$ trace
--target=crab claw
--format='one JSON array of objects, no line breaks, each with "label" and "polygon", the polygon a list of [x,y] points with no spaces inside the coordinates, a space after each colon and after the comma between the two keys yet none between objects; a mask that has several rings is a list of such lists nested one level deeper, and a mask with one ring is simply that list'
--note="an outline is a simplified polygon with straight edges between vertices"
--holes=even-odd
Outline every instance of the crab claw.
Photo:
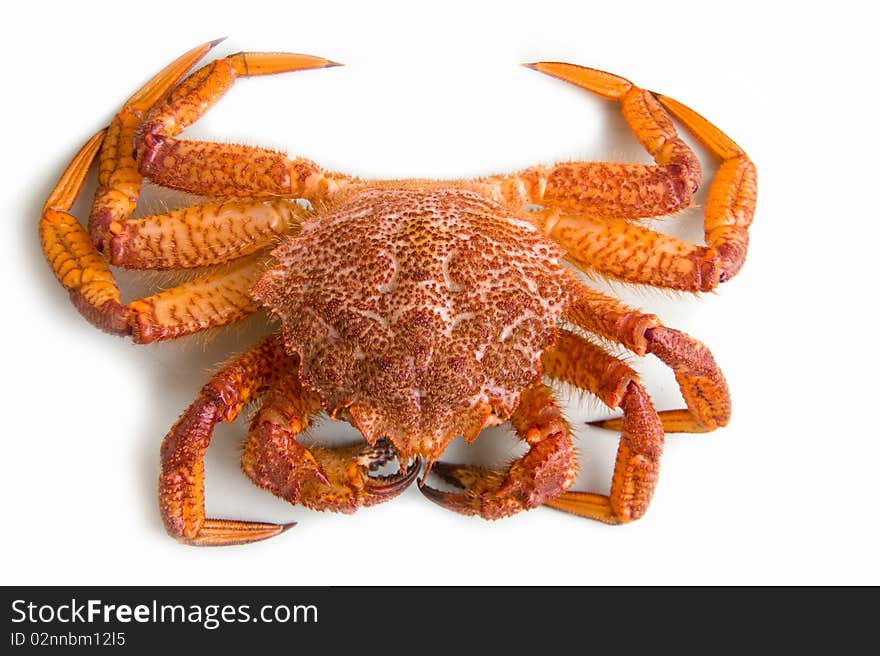
[{"label": "crab claw", "polygon": [[507,478],[503,472],[467,465],[450,464],[442,461],[434,463],[431,471],[448,483],[462,489],[462,493],[445,492],[427,485],[424,480],[419,482],[419,489],[427,498],[443,507],[465,515],[479,515],[486,519],[497,519],[508,516],[526,508],[514,485],[507,484]]},{"label": "crab claw", "polygon": [[503,484],[504,477],[501,472],[470,465],[454,464],[441,461],[434,463],[431,471],[440,477],[444,481],[461,489],[468,490],[473,493],[480,494],[496,490]]},{"label": "crab claw", "polygon": [[388,500],[398,495],[414,482],[421,468],[421,459],[417,457],[406,468],[393,475],[381,475],[373,477],[368,477],[366,484],[368,491],[368,498],[364,505],[370,505]]},{"label": "crab claw", "polygon": [[[573,450],[569,433],[561,431],[553,432],[545,437],[533,426],[535,432],[532,445],[528,453],[512,463],[508,469],[502,471],[467,465],[438,462],[430,469],[443,480],[463,490],[459,493],[440,491],[425,484],[424,480],[420,481],[420,491],[432,501],[444,507],[466,515],[479,515],[485,519],[497,519],[539,506],[548,499],[557,496],[572,484],[574,476]],[[523,430],[527,442],[532,434],[532,430]]]},{"label": "crab claw", "polygon": [[407,465],[401,460],[400,472],[390,475],[369,475],[398,456],[388,440],[380,440],[371,446],[358,445],[330,448],[313,447],[309,450],[320,468],[323,477],[304,481],[298,492],[298,501],[314,510],[329,510],[346,513],[351,513],[363,506],[370,506],[392,499],[414,482],[423,462],[418,457]]}]

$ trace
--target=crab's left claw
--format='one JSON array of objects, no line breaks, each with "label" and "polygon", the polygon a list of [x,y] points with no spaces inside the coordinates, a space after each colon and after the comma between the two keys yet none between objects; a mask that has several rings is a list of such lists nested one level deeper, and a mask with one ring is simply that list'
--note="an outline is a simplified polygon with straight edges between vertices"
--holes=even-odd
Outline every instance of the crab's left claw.
[{"label": "crab's left claw", "polygon": [[421,468],[422,460],[416,456],[407,466],[401,458],[399,472],[388,475],[376,475],[370,476],[367,472],[374,472],[397,457],[396,451],[389,440],[381,439],[373,446],[361,450],[357,462],[365,478],[364,483],[365,491],[363,505],[372,505],[392,499],[401,493],[414,482]]},{"label": "crab's left claw", "polygon": [[401,493],[414,482],[421,468],[421,459],[417,457],[406,467],[401,466],[401,470],[397,474],[368,477],[366,484],[368,501],[363,505],[370,505],[388,500],[395,497]]},{"label": "crab's left claw", "polygon": [[397,456],[388,440],[380,440],[375,445],[366,447],[361,444],[333,448],[311,447],[309,451],[319,466],[323,477],[304,481],[298,492],[298,499],[291,499],[315,510],[328,510],[350,513],[363,506],[371,506],[394,498],[415,481],[422,463],[418,457],[408,464],[400,459],[400,471],[391,475],[369,475],[392,460]]}]

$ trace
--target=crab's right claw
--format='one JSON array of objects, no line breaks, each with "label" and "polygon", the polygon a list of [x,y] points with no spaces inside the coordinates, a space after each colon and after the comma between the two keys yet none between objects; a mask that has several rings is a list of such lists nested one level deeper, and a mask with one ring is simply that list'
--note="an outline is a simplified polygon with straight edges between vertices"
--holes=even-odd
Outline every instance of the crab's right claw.
[{"label": "crab's right claw", "polygon": [[492,519],[508,515],[517,511],[512,508],[518,504],[498,494],[506,480],[504,472],[469,465],[455,464],[440,461],[433,464],[430,472],[437,475],[445,482],[463,491],[460,492],[445,492],[432,487],[422,480],[419,485],[420,492],[433,502],[447,509],[466,515],[480,515],[488,519]]}]

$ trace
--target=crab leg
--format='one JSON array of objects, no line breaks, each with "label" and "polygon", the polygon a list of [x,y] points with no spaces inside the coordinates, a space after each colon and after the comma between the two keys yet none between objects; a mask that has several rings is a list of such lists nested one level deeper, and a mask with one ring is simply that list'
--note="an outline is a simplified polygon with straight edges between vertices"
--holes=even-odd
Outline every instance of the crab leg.
[{"label": "crab leg", "polygon": [[[225,93],[237,77],[263,75],[330,66],[334,63],[317,57],[280,53],[240,53],[211,63],[195,72],[168,94],[188,70],[221,40],[216,40],[192,49],[166,67],[128,100],[111,124],[100,160],[99,187],[89,222],[89,231],[98,249],[103,249],[111,223],[125,221],[134,210],[140,191],[143,172],[155,173],[154,181],[164,184],[161,179],[163,172],[179,181],[190,180],[192,187],[170,184],[165,185],[208,196],[248,197],[268,193],[278,195],[279,182],[291,177],[287,167],[295,165],[282,155],[268,150],[217,144],[203,144],[204,149],[187,150],[192,142],[176,142],[172,137],[196,120]],[[318,170],[315,164],[303,160],[298,172],[308,169],[312,173]],[[147,143],[157,147],[164,143],[168,150],[152,150]],[[175,144],[187,155],[180,160]],[[211,168],[219,160],[223,166]],[[135,145],[139,148],[136,160]]]},{"label": "crab leg", "polygon": [[124,306],[120,301],[119,288],[113,275],[80,223],[69,211],[81,189],[92,160],[100,147],[104,134],[103,130],[90,139],[74,158],[47,200],[39,226],[40,238],[44,254],[59,281],[70,294],[71,300],[82,315],[98,328],[117,335],[133,334],[135,342],[147,342],[175,337],[238,320],[257,309],[249,294],[250,289],[265,268],[258,259],[242,260],[230,267]]},{"label": "crab leg", "polygon": [[655,94],[658,101],[722,162],[710,188],[706,205],[704,225],[707,244],[719,253],[723,266],[720,282],[724,282],[737,273],[745,260],[749,238],[748,230],[753,219],[757,197],[757,173],[754,165],[744,151],[725,134],[700,115],[678,101],[661,94]]},{"label": "crab leg", "polygon": [[291,160],[284,155],[268,149],[229,144],[173,139],[185,128],[197,120],[230,89],[238,77],[270,74],[336,66],[334,62],[313,56],[284,53],[239,53],[211,63],[187,78],[160,103],[156,104],[144,118],[135,135],[135,141],[140,172],[158,184],[206,196],[232,197],[253,196],[281,196],[320,199],[332,192],[347,176],[325,172],[313,162],[302,158]]},{"label": "crab leg", "polygon": [[297,438],[321,409],[320,399],[300,385],[297,373],[282,377],[268,394],[251,425],[242,460],[242,468],[257,485],[294,504],[299,503],[313,509],[350,513],[362,506],[373,505],[394,498],[414,481],[420,467],[420,461],[417,457],[408,468],[401,465],[401,471],[396,475],[371,477],[368,473],[396,457],[394,450],[388,440],[381,440],[371,447],[365,443],[331,448],[301,446]]},{"label": "crab leg", "polygon": [[124,305],[120,301],[120,290],[113,275],[81,225],[69,212],[82,186],[90,164],[101,143],[104,131],[96,134],[75,157],[47,200],[39,226],[42,249],[57,278],[69,293],[73,304],[85,318],[101,329],[116,335],[134,334],[134,341],[146,342],[175,337],[238,320],[257,308],[248,291],[265,268],[259,259],[241,260],[231,267],[196,279],[158,294]]},{"label": "crab leg", "polygon": [[282,340],[276,336],[264,341],[231,362],[205,385],[196,401],[184,412],[163,440],[161,451],[162,470],[159,481],[159,504],[165,527],[170,535],[189,544],[210,546],[246,543],[271,537],[293,526],[206,518],[204,504],[204,454],[210,442],[214,426],[220,421],[232,422],[245,405],[259,396],[290,368],[292,360],[284,351]]},{"label": "crab leg", "polygon": [[120,302],[120,291],[115,278],[83,227],[69,211],[81,190],[90,165],[100,147],[104,130],[92,137],[73,159],[46,202],[39,225],[39,232],[43,252],[57,278],[69,293],[73,304],[85,318],[101,329],[116,335],[133,335],[134,341],[142,343],[179,336],[236,321],[257,309],[248,292],[265,268],[259,256],[238,261],[231,267],[206,275],[160,293],[125,305]]},{"label": "crab leg", "polygon": [[198,61],[221,40],[216,40],[198,46],[186,52],[163,69],[127,100],[123,107],[110,124],[100,156],[99,184],[89,221],[89,233],[98,249],[103,249],[108,226],[115,220],[124,220],[134,211],[140,191],[142,178],[133,155],[134,133],[146,111],[162,98],[186,73]]},{"label": "crab leg", "polygon": [[550,389],[540,384],[523,391],[519,405],[510,420],[519,437],[529,443],[530,449],[524,456],[513,462],[506,472],[467,465],[457,465],[444,462],[434,463],[431,470],[449,483],[463,489],[462,493],[442,492],[420,482],[420,489],[425,496],[442,506],[466,515],[479,515],[486,519],[497,519],[541,505],[570,487],[576,476],[575,455],[568,424],[564,419]]},{"label": "crab leg", "polygon": [[704,221],[706,248],[696,252],[706,261],[718,260],[713,286],[732,277],[742,267],[748,243],[748,229],[754,213],[757,191],[756,168],[738,145],[700,115],[673,99],[641,89],[624,78],[597,70],[564,63],[540,62],[528,66],[620,103],[623,115],[635,135],[660,167],[577,162],[560,164],[550,169],[535,167],[511,176],[494,178],[498,194],[571,212],[587,213],[595,217],[634,218],[667,214],[688,205],[700,181],[700,166],[695,154],[680,138],[664,107],[717,156],[723,160],[710,188]]},{"label": "crab leg", "polygon": [[687,207],[691,201],[695,184],[699,182],[699,167],[696,171],[696,183],[691,179],[692,173],[685,174],[682,168],[665,166],[576,161],[558,164],[548,169],[543,166],[531,167],[513,174],[492,176],[475,180],[497,201],[517,209],[529,204],[540,204],[554,207],[567,212],[584,213],[594,217],[633,219],[669,215]]},{"label": "crab leg", "polygon": [[294,202],[267,199],[261,200],[219,202],[180,209],[164,214],[113,222],[109,226],[108,256],[111,264],[132,269],[183,269],[216,265],[251,254],[276,242],[279,236],[294,233],[305,220],[308,213]]},{"label": "crab leg", "polygon": [[[724,376],[707,347],[683,332],[663,326],[655,315],[642,313],[596,291],[582,287],[581,297],[566,310],[565,318],[572,323],[601,337],[614,341],[641,356],[652,353],[673,369],[687,409],[664,411],[659,413],[665,432],[708,432],[728,423],[731,411],[729,391]],[[614,430],[621,429],[621,419],[596,422],[598,426]]]},{"label": "crab leg", "polygon": [[115,279],[104,260],[96,250],[84,228],[69,211],[73,205],[83,185],[90,166],[102,143],[106,131],[102,130],[94,135],[75,156],[45,203],[39,225],[39,233],[43,252],[57,278],[69,293],[72,303],[89,321],[103,330],[114,334],[125,335],[131,332],[127,310],[120,302],[120,291]]},{"label": "crab leg", "polygon": [[622,409],[624,413],[620,427],[621,436],[609,495],[569,491],[545,501],[545,505],[608,523],[622,523],[637,519],[643,515],[649,504],[657,481],[664,436],[663,428],[649,397],[638,381],[637,374],[622,362],[607,353],[599,347],[568,331],[560,331],[559,339],[553,349],[544,353],[542,360],[546,376],[569,383],[593,393],[609,407]]},{"label": "crab leg", "polygon": [[669,214],[688,206],[700,182],[701,170],[696,154],[677,136],[671,123],[650,93],[637,88],[627,80],[611,74],[570,64],[553,62],[538,62],[527,66],[621,103],[625,120],[643,145],[657,162],[657,166],[598,162],[563,162],[551,168],[533,167],[510,176],[499,176],[492,179],[510,199],[526,203],[545,204],[565,211],[584,212],[597,216],[631,219]]},{"label": "crab leg", "polygon": [[[103,330],[118,335],[131,334],[134,323],[138,335],[173,336],[228,322],[251,310],[254,303],[244,293],[244,278],[253,279],[257,265],[251,266],[249,277],[240,269],[190,282],[180,288],[176,297],[174,290],[137,302],[131,307],[121,304],[119,285],[95,245],[103,245],[107,228],[118,218],[123,218],[133,211],[140,186],[140,175],[136,171],[130,149],[120,144],[130,138],[143,110],[157,101],[215,43],[209,43],[189,51],[158,74],[130,99],[109,128],[94,135],[72,160],[44,205],[39,227],[42,250],[57,278],[69,293],[74,306],[92,323]],[[95,239],[91,239],[70,211],[83,186],[89,169],[100,148],[99,188],[90,223]],[[163,319],[151,311],[164,306],[173,310],[184,309],[186,316],[182,322],[191,328],[175,328],[176,318]],[[207,309],[192,310],[201,302]]]},{"label": "crab leg", "polygon": [[243,318],[258,309],[258,305],[249,295],[250,290],[265,270],[262,259],[258,256],[238,261],[232,265],[154,295],[132,302],[129,306],[133,328],[133,340],[139,344],[178,337],[214,327],[223,326]]},{"label": "crab leg", "polygon": [[535,224],[548,236],[564,248],[568,259],[587,273],[595,272],[624,282],[644,284],[685,291],[710,291],[717,286],[720,273],[718,257],[714,251],[657,232],[623,219],[594,217],[585,213],[564,213],[555,209],[529,213],[525,216]]}]

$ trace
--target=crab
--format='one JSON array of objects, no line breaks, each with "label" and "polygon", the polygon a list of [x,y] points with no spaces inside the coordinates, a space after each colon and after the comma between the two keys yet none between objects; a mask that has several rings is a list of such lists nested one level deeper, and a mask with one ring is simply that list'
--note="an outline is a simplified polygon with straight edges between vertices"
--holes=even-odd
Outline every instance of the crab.
[{"label": "crab", "polygon": [[[756,168],[741,148],[699,114],[672,98],[645,90],[616,75],[567,63],[545,62],[526,65],[620,104],[624,119],[656,165],[572,161],[468,180],[366,180],[324,169],[309,160],[254,147],[178,139],[240,78],[336,66],[329,60],[301,54],[243,52],[216,60],[185,76],[219,41],[189,50],[153,77],[75,156],[45,204],[38,229],[46,259],[80,313],[99,329],[144,343],[170,339],[230,324],[262,308],[275,323],[271,335],[227,363],[202,389],[162,442],[159,505],[168,534],[193,546],[241,544],[274,536],[293,525],[206,518],[203,458],[217,422],[232,422],[247,405],[258,403],[243,449],[242,469],[257,485],[286,500],[315,509],[348,512],[391,499],[417,479],[425,497],[456,512],[495,519],[544,505],[614,525],[642,517],[655,489],[665,432],[710,432],[730,420],[730,396],[724,377],[707,347],[686,334],[589,286],[576,269],[625,282],[696,293],[714,289],[737,273],[744,262],[756,199]],[[621,434],[609,493],[571,491],[578,467],[571,431],[556,399],[558,386],[572,386],[595,396],[623,416],[591,423]],[[637,219],[671,214],[689,205],[700,182],[701,166],[693,150],[677,135],[673,117],[720,160],[704,211],[705,247],[651,231]],[[528,450],[506,468],[492,469],[438,460],[454,437],[470,443],[488,426],[509,422]],[[686,408],[656,411],[635,370],[609,351],[609,343],[643,357],[651,353],[673,369]],[[124,304],[110,266],[147,270],[196,270],[191,280],[153,295]],[[143,178],[162,186],[206,197],[204,204],[133,219]],[[307,446],[297,440],[320,412],[357,427],[365,441],[345,446]],[[86,229],[70,211],[96,158],[100,182]],[[429,470],[447,483],[447,492],[426,484]],[[397,460],[396,473],[377,473]]]}]

